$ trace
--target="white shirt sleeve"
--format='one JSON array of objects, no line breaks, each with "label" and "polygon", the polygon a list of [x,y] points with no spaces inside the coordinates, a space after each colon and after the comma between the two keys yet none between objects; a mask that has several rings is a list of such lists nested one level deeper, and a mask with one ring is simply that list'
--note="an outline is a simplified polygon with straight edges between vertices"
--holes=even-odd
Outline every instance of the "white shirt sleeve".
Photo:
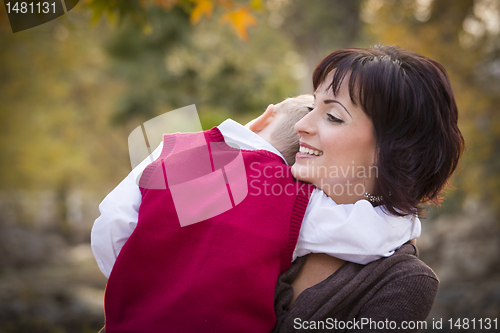
[{"label": "white shirt sleeve", "polygon": [[360,200],[354,204],[338,205],[321,190],[315,189],[312,194],[305,214],[292,260],[310,253],[325,253],[343,260],[361,264],[366,264],[383,257],[391,256],[394,251],[410,240],[420,236],[421,228],[420,220],[415,216],[409,216],[401,217],[390,215],[382,210],[382,206],[374,207],[366,200]]},{"label": "white shirt sleeve", "polygon": [[106,196],[99,206],[100,215],[95,221],[91,233],[91,245],[94,256],[100,269],[106,277],[109,277],[111,271],[121,249],[132,233],[137,225],[139,208],[143,197],[137,184],[141,174],[149,163],[159,157],[164,143],[161,143],[152,154],[152,158],[149,156],[135,168],[132,171],[121,183]]},{"label": "white shirt sleeve", "polygon": [[[150,157],[149,156],[136,167],[132,171],[114,190],[109,193],[99,206],[100,215],[94,223],[91,233],[91,245],[93,253],[99,267],[105,276],[109,277],[111,271],[121,249],[136,227],[138,219],[138,213],[142,198],[138,185],[138,181],[146,166],[154,160],[158,158],[161,153],[163,146],[163,141],[155,150]],[[218,126],[226,142],[230,143],[234,143],[242,149],[252,149],[250,150],[262,149],[270,151],[279,155],[285,160],[279,151],[266,141],[259,136],[233,120],[228,119]]]}]

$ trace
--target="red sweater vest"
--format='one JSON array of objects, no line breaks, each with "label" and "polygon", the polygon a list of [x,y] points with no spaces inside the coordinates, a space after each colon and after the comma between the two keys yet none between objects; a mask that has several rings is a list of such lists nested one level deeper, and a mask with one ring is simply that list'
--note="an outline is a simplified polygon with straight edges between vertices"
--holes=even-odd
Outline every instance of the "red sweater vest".
[{"label": "red sweater vest", "polygon": [[223,136],[216,127],[206,132],[165,135],[163,150],[159,158],[145,169],[139,184],[142,196],[137,227],[121,250],[108,281],[105,294],[106,333],[121,332],[204,332],[270,332],[275,325],[274,292],[278,276],[290,266],[299,231],[313,186],[293,179],[289,167],[284,164],[279,156],[264,150],[251,151],[234,149],[225,144]]}]

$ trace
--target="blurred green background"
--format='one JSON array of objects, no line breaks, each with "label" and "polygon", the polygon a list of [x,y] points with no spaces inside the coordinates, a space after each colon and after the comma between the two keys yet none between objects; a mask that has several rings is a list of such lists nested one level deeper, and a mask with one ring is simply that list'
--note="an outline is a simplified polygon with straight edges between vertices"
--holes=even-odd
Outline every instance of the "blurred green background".
[{"label": "blurred green background", "polygon": [[98,213],[98,203],[131,171],[127,143],[128,134],[143,122],[165,112],[195,103],[205,130],[229,117],[244,123],[262,112],[267,105],[301,93],[312,93],[311,74],[316,64],[329,52],[346,47],[367,47],[377,44],[398,45],[440,61],[449,72],[460,112],[460,126],[466,141],[466,151],[440,208],[430,207],[418,243],[421,258],[441,277],[441,288],[429,319],[472,318],[500,318],[500,0],[263,0],[241,1],[219,0],[188,0],[120,1],[86,0],[66,15],[44,25],[13,34],[4,7],[0,4],[0,332],[95,332],[103,326],[102,299],[106,280],[95,264],[90,248],[90,229]]}]

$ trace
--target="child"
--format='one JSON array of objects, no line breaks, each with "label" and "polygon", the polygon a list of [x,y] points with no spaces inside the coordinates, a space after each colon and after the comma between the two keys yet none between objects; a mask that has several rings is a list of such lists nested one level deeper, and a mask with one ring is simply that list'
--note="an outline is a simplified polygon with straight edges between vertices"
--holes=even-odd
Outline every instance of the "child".
[{"label": "child", "polygon": [[[401,218],[387,215],[363,199],[352,205],[337,205],[312,185],[293,180],[286,163],[293,163],[299,140],[292,127],[312,107],[312,96],[299,96],[270,107],[246,128],[230,120],[202,134],[211,150],[212,171],[201,174],[210,176],[220,170],[232,195],[233,207],[205,220],[184,224],[176,207],[174,187],[183,183],[172,178],[172,171],[190,167],[203,156],[204,147],[189,145],[199,139],[200,133],[165,135],[160,156],[144,170],[139,183],[140,192],[130,174],[100,205],[101,214],[92,231],[92,247],[100,268],[106,276],[112,267],[105,295],[106,332],[270,332],[275,324],[273,304],[275,286],[278,276],[290,266],[292,259],[313,252],[326,253],[344,260],[364,264],[390,254],[405,242],[419,236],[420,224],[417,218]],[[235,152],[241,153],[248,181],[248,193],[242,200],[236,199],[238,186],[233,187],[232,169],[223,163],[216,167],[219,160],[236,161]],[[201,198],[209,192],[208,204],[202,200],[190,201],[192,209],[210,210],[228,194],[208,188],[189,192],[195,198]],[[269,188],[296,189],[279,195],[265,195],[265,183]],[[315,231],[319,225],[334,230],[332,239],[325,239],[325,234]],[[176,148],[185,144],[190,148],[179,154],[174,154]],[[167,185],[161,190],[157,185],[167,177]],[[226,143],[236,144],[241,150],[229,149]],[[365,230],[377,230],[372,235]]]}]

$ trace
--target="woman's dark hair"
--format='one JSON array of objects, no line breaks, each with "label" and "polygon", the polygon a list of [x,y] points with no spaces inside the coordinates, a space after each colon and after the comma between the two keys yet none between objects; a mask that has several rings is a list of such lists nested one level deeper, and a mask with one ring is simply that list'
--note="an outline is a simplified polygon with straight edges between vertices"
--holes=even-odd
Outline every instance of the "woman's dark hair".
[{"label": "woman's dark hair", "polygon": [[368,49],[345,49],[334,52],[325,57],[316,68],[313,75],[313,84],[315,91],[330,72],[335,69],[332,82],[327,89],[331,89],[336,96],[344,79],[348,76],[348,87],[352,102],[360,106],[373,122],[377,145],[376,164],[378,168],[378,177],[375,184],[375,195],[381,195],[388,212],[400,216],[419,213],[422,203],[431,201],[438,205],[440,199],[439,195],[457,166],[464,149],[464,140],[457,125],[458,111],[447,73],[443,66],[435,61],[410,51],[390,46],[378,46]]}]

